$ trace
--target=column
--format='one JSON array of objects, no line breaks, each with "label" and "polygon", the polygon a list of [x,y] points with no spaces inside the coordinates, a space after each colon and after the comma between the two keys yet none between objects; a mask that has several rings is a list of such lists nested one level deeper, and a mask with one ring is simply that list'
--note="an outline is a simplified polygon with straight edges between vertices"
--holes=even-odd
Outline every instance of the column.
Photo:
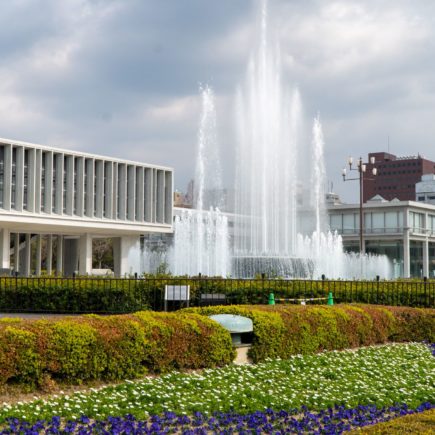
[{"label": "column", "polygon": [[135,248],[139,249],[140,245],[140,236],[122,236],[124,237],[114,238],[113,241],[114,271],[116,276],[121,277],[127,275],[131,275],[136,272],[140,272],[139,267],[139,261],[135,261],[133,265],[132,260],[134,256],[135,260],[137,256],[130,255],[130,260],[129,255],[131,249]]},{"label": "column", "polygon": [[10,269],[10,233],[9,229],[2,229],[0,232],[0,267],[3,269]]},{"label": "column", "polygon": [[16,148],[16,169],[15,202],[15,210],[20,211],[24,210],[23,209],[24,181],[24,147],[20,146]]},{"label": "column", "polygon": [[36,148],[31,148],[27,150],[28,156],[27,182],[27,210],[30,212],[35,212],[35,193],[40,191],[36,191]]},{"label": "column", "polygon": [[8,144],[4,144],[4,169],[3,198],[3,207],[6,211],[11,209],[11,196],[12,174],[12,145]]},{"label": "column", "polygon": [[51,234],[49,234],[47,238],[47,250],[46,267],[46,271],[48,275],[51,275],[52,273],[52,264],[53,244],[53,235]]},{"label": "column", "polygon": [[86,233],[80,237],[79,244],[79,275],[85,275],[92,273],[92,238],[90,234]]},{"label": "column", "polygon": [[63,214],[63,200],[64,178],[64,154],[58,153],[55,160],[56,169],[55,190],[55,214]]},{"label": "column", "polygon": [[127,192],[127,168],[126,164],[118,164],[118,177],[119,189],[118,202],[119,214],[118,219],[123,220],[127,219],[126,218]]},{"label": "column", "polygon": [[86,206],[85,205],[86,212],[85,210],[85,215],[89,217],[94,217],[94,176],[95,178],[94,169],[94,159],[89,158],[85,160],[85,176],[86,180],[85,193],[85,200]]},{"label": "column", "polygon": [[172,172],[166,170],[165,175],[165,211],[164,222],[167,224],[172,225],[173,219],[172,213],[173,211],[173,183]]},{"label": "column", "polygon": [[68,155],[66,158],[66,165],[65,170],[66,180],[65,211],[68,216],[72,216],[74,209],[74,156]]},{"label": "column", "polygon": [[58,276],[62,276],[63,268],[63,236],[58,234],[57,238],[57,242],[56,263],[56,273]]},{"label": "column", "polygon": [[104,162],[101,160],[96,160],[95,163],[96,190],[95,195],[95,202],[96,200],[95,209],[95,217],[99,218],[103,218],[104,198]]},{"label": "column", "polygon": [[135,177],[136,175],[135,170],[135,166],[128,165],[127,170],[127,219],[133,221],[135,220]]},{"label": "column", "polygon": [[145,168],[145,181],[144,204],[145,222],[153,222],[153,169],[149,168]]},{"label": "column", "polygon": [[34,195],[34,212],[39,213],[41,212],[41,189],[42,167],[42,150],[38,149],[34,151],[36,155],[35,162],[35,180],[34,184],[35,188]]},{"label": "column", "polygon": [[403,219],[404,234],[403,232],[403,278],[410,278],[410,245],[409,234],[410,230],[409,221],[409,212],[406,208],[403,211],[404,216]]},{"label": "column", "polygon": [[39,235],[36,235],[36,259],[35,272],[36,276],[40,276],[41,274],[42,253],[42,238],[41,234],[37,234]]},{"label": "column", "polygon": [[27,233],[25,235],[25,249],[24,266],[23,270],[24,276],[28,276],[27,277],[31,275],[31,234]]},{"label": "column", "polygon": [[164,174],[162,170],[158,170],[157,173],[157,185],[156,208],[156,220],[159,224],[164,222]]},{"label": "column", "polygon": [[119,180],[118,177],[118,168],[119,168],[118,164],[119,163],[113,162],[113,177],[112,196],[113,200],[112,205],[112,214],[111,218],[115,220],[118,218],[118,184]]},{"label": "column", "polygon": [[52,200],[53,178],[53,152],[47,151],[45,154],[45,197],[44,212],[48,214],[52,214]]},{"label": "column", "polygon": [[105,162],[105,185],[104,187],[105,191],[104,202],[105,200],[104,208],[105,210],[104,217],[112,219],[113,215],[113,201],[114,195],[113,188],[114,190],[113,175],[113,162]]},{"label": "column", "polygon": [[84,204],[85,182],[85,161],[84,157],[76,157],[76,164],[77,168],[76,173],[76,214],[81,217],[84,215]]},{"label": "column", "polygon": [[136,220],[140,222],[144,221],[144,167],[137,167],[136,182],[136,197],[135,201],[136,203]]}]

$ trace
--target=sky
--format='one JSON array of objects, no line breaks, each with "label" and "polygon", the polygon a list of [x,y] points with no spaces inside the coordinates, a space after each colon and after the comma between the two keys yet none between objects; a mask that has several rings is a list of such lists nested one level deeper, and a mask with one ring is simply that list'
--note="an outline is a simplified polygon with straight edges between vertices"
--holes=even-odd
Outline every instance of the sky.
[{"label": "sky", "polygon": [[[236,88],[244,80],[248,61],[256,40],[259,0],[12,0],[0,3],[0,137],[54,146],[173,167],[175,171],[175,187],[183,191],[194,174],[200,107],[199,86],[207,84],[213,88],[216,96],[218,135],[224,170],[224,185],[232,187],[235,154],[234,105]],[[269,0],[269,22],[280,42],[284,80],[291,86],[298,85],[308,121],[320,113],[324,132],[327,175],[335,191],[347,202],[357,202],[358,186],[354,183],[342,183],[341,169],[349,155],[366,157],[368,152],[389,151],[398,155],[413,155],[418,153],[435,161],[435,3],[431,0],[359,0],[332,1],[312,0]]]}]

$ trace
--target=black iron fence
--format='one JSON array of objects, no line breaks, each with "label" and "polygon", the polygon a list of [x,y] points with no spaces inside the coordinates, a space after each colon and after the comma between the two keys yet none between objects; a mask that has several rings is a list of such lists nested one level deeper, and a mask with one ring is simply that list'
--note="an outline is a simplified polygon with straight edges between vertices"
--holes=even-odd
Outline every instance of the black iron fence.
[{"label": "black iron fence", "polygon": [[330,292],[335,303],[364,303],[388,305],[435,308],[435,281],[430,280],[368,281],[256,279],[242,279],[153,277],[135,279],[123,278],[80,277],[74,278],[40,277],[0,277],[0,312],[86,313],[126,313],[146,309],[161,311],[165,309],[170,310],[186,306],[194,306],[240,304],[268,304],[272,293],[275,303],[326,303]]}]

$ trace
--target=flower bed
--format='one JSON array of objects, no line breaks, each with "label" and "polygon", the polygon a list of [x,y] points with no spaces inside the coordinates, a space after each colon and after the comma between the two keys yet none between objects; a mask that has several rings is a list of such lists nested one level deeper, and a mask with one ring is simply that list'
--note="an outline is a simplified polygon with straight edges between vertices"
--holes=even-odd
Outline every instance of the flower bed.
[{"label": "flower bed", "polygon": [[306,408],[291,411],[266,409],[265,411],[242,415],[233,412],[225,413],[217,413],[209,417],[197,411],[193,416],[179,415],[171,412],[167,412],[160,416],[152,416],[146,420],[137,420],[132,414],[124,417],[110,417],[105,420],[92,420],[85,416],[81,416],[77,421],[62,422],[59,417],[53,417],[50,421],[41,420],[31,424],[14,418],[8,419],[6,433],[34,434],[43,431],[47,433],[78,433],[82,434],[93,433],[116,433],[154,434],[181,433],[187,435],[206,435],[210,433],[272,433],[276,434],[287,433],[322,433],[339,434],[343,432],[373,424],[388,421],[398,416],[411,415],[435,408],[431,403],[424,403],[415,409],[411,409],[405,404],[381,408],[373,406],[361,406],[351,409],[336,407],[318,412],[311,412]]},{"label": "flower bed", "polygon": [[78,420],[82,414],[91,419],[105,420],[110,416],[134,415],[140,421],[146,421],[150,415],[161,415],[165,412],[173,412],[179,415],[194,415],[198,411],[209,416],[215,412],[247,414],[269,409],[300,409],[304,406],[311,411],[321,411],[338,405],[347,409],[362,406],[390,407],[397,403],[405,403],[411,408],[416,408],[425,402],[435,403],[434,371],[435,361],[429,348],[423,344],[393,344],[379,347],[362,348],[354,351],[328,352],[315,355],[298,355],[285,360],[272,361],[250,366],[231,366],[219,369],[206,369],[199,373],[186,374],[172,373],[155,378],[147,378],[97,390],[36,400],[30,403],[5,404],[0,411],[0,422],[5,422],[8,416],[33,423],[42,419],[49,421],[54,415],[66,419]]}]

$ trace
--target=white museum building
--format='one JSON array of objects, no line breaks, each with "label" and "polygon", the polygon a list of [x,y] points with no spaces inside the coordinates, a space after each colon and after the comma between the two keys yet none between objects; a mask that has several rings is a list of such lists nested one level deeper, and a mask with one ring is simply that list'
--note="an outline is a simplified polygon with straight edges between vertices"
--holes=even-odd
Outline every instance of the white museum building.
[{"label": "white museum building", "polygon": [[70,276],[75,272],[83,275],[92,273],[92,238],[112,238],[115,276],[121,276],[131,273],[128,257],[131,248],[138,246],[141,235],[157,232],[162,233],[172,233],[173,185],[173,170],[169,168],[22,142],[0,139],[0,267],[4,272],[11,270],[24,276],[56,273],[60,275]]}]

